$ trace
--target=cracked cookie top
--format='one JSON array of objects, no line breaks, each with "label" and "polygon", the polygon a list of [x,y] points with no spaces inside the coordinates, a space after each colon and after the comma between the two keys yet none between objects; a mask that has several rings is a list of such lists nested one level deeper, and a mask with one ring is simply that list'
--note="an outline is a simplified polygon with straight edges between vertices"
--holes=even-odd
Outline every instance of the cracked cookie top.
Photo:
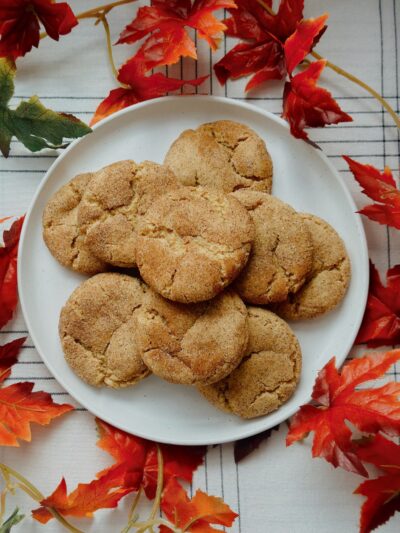
[{"label": "cracked cookie top", "polygon": [[209,300],[222,291],[239,273],[247,262],[254,236],[254,226],[248,213],[238,200],[221,192],[200,187],[183,187],[179,190],[173,191],[158,198],[139,221],[137,227],[138,238],[136,260],[142,277],[155,291],[170,300],[187,303]]},{"label": "cracked cookie top", "polygon": [[252,218],[255,228],[255,239],[249,260],[245,268],[235,282],[235,288],[244,301],[255,304],[268,304],[285,300],[289,294],[298,291],[304,282],[312,267],[313,250],[311,237],[308,229],[302,218],[293,208],[276,198],[257,191],[241,190],[231,194],[243,204]]},{"label": "cracked cookie top", "polygon": [[78,223],[78,209],[85,189],[92,177],[92,173],[79,174],[56,192],[47,204],[44,210],[42,219],[44,240],[51,254],[63,265],[75,271],[87,274],[93,274],[107,270],[105,263],[93,255],[85,243],[84,237],[81,233]]},{"label": "cracked cookie top", "polygon": [[151,371],[162,378],[173,383],[190,384],[200,384],[213,383],[228,375],[240,362],[247,349],[248,331],[247,310],[241,299],[233,291],[228,291],[207,302],[185,305],[166,300],[148,288],[144,302],[137,315],[137,342],[144,361]]},{"label": "cracked cookie top", "polygon": [[249,341],[247,354],[239,365],[228,377],[214,384],[198,387],[203,396],[217,407],[225,411],[247,419],[265,415],[277,409],[291,397],[297,386],[300,377],[302,356],[300,346],[296,337],[286,322],[270,311],[255,307],[248,307]]},{"label": "cracked cookie top", "polygon": [[59,333],[66,361],[77,375],[89,384],[95,386],[106,386],[117,388],[133,385],[148,375],[149,371],[143,362],[137,347],[136,336],[137,329],[136,314],[141,307],[146,290],[144,284],[137,279],[126,275],[115,273],[103,273],[92,277],[82,283],[72,294],[61,311],[59,326]]},{"label": "cracked cookie top", "polygon": [[105,167],[94,173],[92,179],[86,189],[78,210],[78,221],[84,234],[86,244],[93,254],[101,260],[116,266],[128,268],[135,266],[136,234],[136,225],[139,216],[143,214],[152,203],[156,197],[165,192],[176,189],[180,186],[171,170],[162,165],[147,161],[139,164],[129,160],[114,163]]},{"label": "cracked cookie top", "polygon": [[342,300],[346,294],[350,279],[351,267],[349,258],[342,240],[335,230],[325,221],[312,214],[299,214],[309,230],[312,239],[313,249],[313,262],[312,269],[305,284],[296,294],[290,295],[288,301],[276,306],[275,311],[284,318],[290,320],[296,320],[313,318],[322,315],[336,307]]},{"label": "cracked cookie top", "polygon": [[249,188],[270,193],[272,188],[272,161],[264,142],[253,130],[242,124],[227,120],[222,120],[211,123],[204,124],[195,130],[185,130],[172,144],[165,158],[164,163],[171,168],[183,185],[198,186],[220,190],[228,193],[243,188]]}]

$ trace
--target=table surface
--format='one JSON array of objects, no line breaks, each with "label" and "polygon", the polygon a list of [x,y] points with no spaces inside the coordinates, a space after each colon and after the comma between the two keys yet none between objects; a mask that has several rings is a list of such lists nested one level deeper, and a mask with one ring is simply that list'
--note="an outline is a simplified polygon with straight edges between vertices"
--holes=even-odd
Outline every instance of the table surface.
[{"label": "table surface", "polygon": [[[322,460],[311,460],[310,441],[286,449],[284,440],[287,429],[284,423],[280,430],[237,467],[234,462],[232,444],[217,446],[209,450],[204,465],[196,474],[191,490],[201,489],[224,498],[240,515],[231,531],[245,533],[306,533],[357,532],[361,497],[351,494],[361,480],[356,476],[333,468]],[[22,472],[49,495],[64,474],[70,490],[79,482],[89,482],[99,470],[109,464],[109,457],[95,446],[96,434],[93,416],[78,405],[58,384],[45,367],[29,338],[9,382],[24,380],[34,381],[37,387],[52,394],[55,400],[76,404],[76,412],[55,422],[48,428],[34,427],[32,442],[15,449],[1,448],[0,459]],[[18,62],[16,92],[12,103],[17,104],[20,98],[38,94],[44,104],[58,111],[69,112],[88,122],[95,108],[114,85],[106,57],[105,42],[101,25],[93,27],[93,21],[86,20],[58,43],[46,38],[39,47]],[[320,53],[374,87],[399,111],[399,41],[400,3],[396,0],[359,0],[351,2],[307,0],[306,16],[317,16],[326,11],[330,13],[328,29],[317,49]],[[381,168],[386,164],[392,168],[397,180],[399,168],[399,132],[377,102],[360,88],[333,73],[325,72],[321,83],[331,91],[344,110],[353,116],[355,122],[312,131],[311,135],[341,173],[359,207],[367,203],[340,156],[345,154]],[[0,217],[24,214],[45,173],[57,155],[53,150],[31,155],[19,142],[13,142],[10,158],[0,158]],[[400,232],[380,226],[364,218],[370,256],[381,272],[400,261]],[[116,532],[125,524],[127,501],[116,511],[98,511],[93,521],[81,520],[78,526],[88,532]],[[199,41],[199,62],[187,61],[168,69],[171,76],[190,78],[212,73],[208,46]],[[282,85],[274,83],[251,93],[247,100],[258,107],[280,114]],[[244,81],[230,82],[223,88],[212,75],[197,91],[244,100]],[[109,16],[114,43],[120,31],[132,18],[138,4],[116,8]],[[1,344],[28,333],[19,309],[15,318],[0,334]],[[12,530],[60,532],[62,528],[54,520],[44,527],[28,518]],[[72,0],[69,5],[77,12],[96,6],[96,1]],[[132,53],[132,46],[114,47],[118,65]],[[383,532],[399,531],[400,519],[398,515],[379,530]],[[17,496],[14,500],[28,513],[33,504],[28,498]],[[215,62],[232,44],[227,38],[215,54]],[[358,346],[350,354],[357,355],[365,351]],[[396,369],[389,379],[397,378]]]}]

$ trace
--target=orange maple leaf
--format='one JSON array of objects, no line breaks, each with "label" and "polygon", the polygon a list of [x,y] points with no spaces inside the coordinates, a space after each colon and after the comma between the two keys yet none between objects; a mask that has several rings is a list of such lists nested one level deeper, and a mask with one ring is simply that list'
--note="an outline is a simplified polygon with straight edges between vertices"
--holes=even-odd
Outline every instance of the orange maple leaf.
[{"label": "orange maple leaf", "polygon": [[33,518],[42,523],[46,523],[54,517],[49,508],[57,511],[62,515],[66,516],[68,515],[78,517],[92,517],[94,512],[99,509],[108,508],[115,508],[123,497],[135,489],[124,486],[125,480],[125,468],[121,466],[86,484],[79,483],[77,487],[71,494],[67,495],[67,487],[64,477],[52,494],[40,502],[41,507],[32,511]]},{"label": "orange maple leaf", "polygon": [[319,373],[315,383],[312,395],[315,405],[303,405],[292,420],[286,442],[290,445],[306,437],[310,432],[314,432],[312,453],[314,457],[323,457],[335,467],[339,466],[347,470],[369,476],[355,451],[351,439],[352,433],[344,421],[348,420],[362,432],[373,433],[381,431],[393,436],[400,435],[400,383],[390,382],[378,388],[369,388],[361,390],[354,390],[358,385],[382,376],[400,357],[400,349],[383,353],[372,353],[347,363],[339,374],[335,366],[335,358],[331,359]]},{"label": "orange maple leaf", "polygon": [[[230,527],[237,516],[221,498],[215,497],[198,490],[191,500],[188,498],[187,494],[175,477],[169,480],[164,489],[161,502],[161,508],[169,520],[176,526],[190,532],[197,533],[209,533],[223,531],[212,527],[209,524],[215,524]],[[160,533],[168,533],[172,530],[165,526],[160,526]]]},{"label": "orange maple leaf", "polygon": [[71,405],[54,403],[50,394],[43,392],[32,392],[34,384],[29,382],[22,382],[0,389],[0,445],[13,446],[19,446],[18,438],[29,442],[31,439],[31,434],[30,423],[34,422],[41,425],[47,425],[55,418],[73,409]]}]

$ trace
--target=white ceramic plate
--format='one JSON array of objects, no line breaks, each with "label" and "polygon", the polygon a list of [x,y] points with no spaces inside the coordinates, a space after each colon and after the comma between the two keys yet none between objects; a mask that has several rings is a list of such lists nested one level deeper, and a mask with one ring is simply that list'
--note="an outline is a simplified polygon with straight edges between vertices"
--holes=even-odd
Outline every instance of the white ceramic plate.
[{"label": "white ceramic plate", "polygon": [[[343,362],[353,343],[363,315],[368,287],[368,256],[364,231],[351,196],[338,173],[322,153],[303,142],[292,138],[285,122],[271,114],[250,105],[223,98],[196,96],[167,97],[146,102],[118,112],[95,127],[93,133],[75,142],[59,157],[48,171],[35,196],[26,218],[21,237],[18,278],[21,304],[29,332],[38,351],[51,372],[64,388],[80,403],[100,418],[131,433],[161,442],[180,444],[202,444],[219,443],[239,439],[262,431],[283,421],[309,400],[317,372],[334,354],[339,364]],[[88,386],[73,373],[65,362],[58,337],[58,320],[61,307],[84,276],[72,272],[58,264],[48,251],[42,239],[41,219],[44,206],[56,190],[78,173],[97,169],[116,160],[131,158],[137,161],[148,159],[161,162],[171,143],[183,130],[216,119],[232,119],[245,123],[256,131],[266,142],[274,164],[273,194],[287,202],[300,211],[311,212],[324,218],[337,230],[344,240],[352,262],[352,277],[348,293],[339,308],[320,319],[294,323],[293,328],[300,341],[303,353],[303,369],[300,383],[293,397],[277,411],[267,416],[248,421],[221,412],[213,407],[192,387],[169,384],[153,376],[143,381],[136,387],[121,390],[99,389]]]}]

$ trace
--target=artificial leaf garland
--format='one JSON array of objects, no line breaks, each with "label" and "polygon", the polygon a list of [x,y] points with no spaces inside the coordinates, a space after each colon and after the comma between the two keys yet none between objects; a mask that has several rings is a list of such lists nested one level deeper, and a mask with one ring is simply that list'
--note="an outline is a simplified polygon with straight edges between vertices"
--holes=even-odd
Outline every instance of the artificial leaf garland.
[{"label": "artificial leaf garland", "polygon": [[0,150],[6,158],[9,153],[11,140],[13,135],[33,153],[46,147],[51,148],[61,148],[66,139],[73,139],[85,135],[91,131],[89,127],[71,114],[57,113],[45,107],[35,95],[27,101],[22,101],[16,109],[11,109],[8,104],[14,93],[14,79],[16,70],[14,61],[6,59],[0,59]]},{"label": "artificial leaf garland", "polygon": [[[126,26],[116,44],[131,43],[146,38],[139,51],[118,70],[114,63],[109,25],[107,19],[108,13],[117,6],[132,3],[136,0],[118,0],[74,15],[67,3],[56,3],[49,0],[4,0],[4,6],[0,8],[0,55],[16,59],[38,44],[39,39],[48,36],[58,40],[59,36],[70,32],[79,20],[92,18],[103,25],[106,33],[108,55],[115,78],[121,86],[112,90],[96,111],[92,124],[116,111],[139,102],[164,95],[183,86],[183,81],[174,79],[169,80],[159,73],[149,76],[145,75],[156,66],[176,64],[182,57],[197,58],[196,46],[186,30],[191,28],[215,50],[224,31],[243,40],[213,66],[221,83],[228,79],[253,74],[245,90],[249,90],[269,80],[289,78],[284,87],[283,117],[289,121],[292,134],[309,142],[305,127],[318,127],[352,120],[350,116],[342,111],[330,93],[316,84],[325,65],[359,85],[373,95],[390,114],[399,128],[400,119],[388,103],[376,91],[354,76],[328,61],[313,63],[305,74],[292,75],[294,68],[310,54],[320,61],[324,59],[313,49],[325,31],[327,15],[303,20],[304,0],[281,0],[277,14],[272,9],[272,0],[165,0],[155,0],[152,5],[140,8],[132,22]],[[68,135],[73,117],[52,114],[34,98],[20,106],[11,117],[7,105],[3,111],[4,118],[0,136],[0,147],[4,155],[8,155],[10,140],[13,133],[19,132],[21,140],[31,152],[47,147],[63,147],[60,131],[64,127],[64,136],[73,138],[84,134],[88,131]],[[232,16],[225,21],[218,20],[213,11],[226,8]],[[185,82],[194,86],[201,85],[205,77]],[[49,138],[41,138],[40,132],[48,128],[53,135]],[[43,23],[47,33],[39,34],[39,22]],[[43,116],[47,119],[44,124],[34,122]],[[22,31],[29,24],[29,31]]]},{"label": "artificial leaf garland", "polygon": [[[317,61],[317,66],[311,71],[310,80],[304,80],[306,85],[310,83],[316,87],[306,87],[310,95],[314,97],[316,92],[316,99],[319,105],[320,101],[318,99],[329,101],[325,103],[326,107],[321,109],[316,105],[307,107],[304,103],[307,100],[300,94],[300,97],[292,89],[293,81],[297,75],[292,76],[293,69],[298,58],[294,57],[290,58],[290,47],[285,45],[288,40],[290,44],[290,33],[289,35],[289,39],[287,38],[283,45],[285,54],[285,68],[289,73],[290,78],[288,84],[290,84],[289,90],[287,90],[287,98],[285,98],[285,103],[288,109],[291,109],[285,115],[292,120],[292,130],[297,127],[297,134],[304,137],[306,135],[304,132],[304,126],[313,125],[312,121],[315,121],[315,125],[318,125],[318,121],[324,121],[324,115],[329,116],[330,113],[341,115],[342,111],[334,108],[334,103],[327,98],[318,94],[321,89],[315,86],[318,76],[315,75],[321,68]],[[177,30],[174,32],[169,33],[171,36],[172,46],[163,35],[158,35],[156,38],[152,35],[147,39],[142,48],[143,56],[144,57],[142,70],[138,70],[145,76],[149,68],[154,68],[150,65],[156,66],[158,64],[171,64],[181,57],[185,55],[185,47],[189,46],[187,40],[184,47],[178,48],[179,40],[176,36],[182,35],[181,30]],[[301,22],[302,14],[302,3],[294,0],[290,1],[284,1],[280,4],[279,12],[285,13],[285,17],[282,16],[281,19],[275,21],[274,31],[281,41],[281,46],[284,39],[285,34],[288,34],[291,22],[290,16],[295,12],[299,22],[298,27],[304,23],[304,29],[307,29],[307,21]],[[300,35],[300,31],[296,38],[298,39],[297,46],[292,48],[295,52],[299,48],[299,55],[304,55],[310,45],[311,38],[307,31],[304,31],[304,34]],[[396,207],[396,205],[392,206],[390,202],[383,201],[382,199],[386,200],[385,190],[382,194],[378,192],[379,198],[376,199],[387,205],[391,208]],[[395,187],[394,183],[388,176],[386,171],[380,178],[380,181],[385,182],[394,187]],[[322,29],[319,34],[313,37],[310,49],[314,46],[316,42],[321,36],[324,29]],[[150,465],[154,465],[155,450],[153,446],[152,453],[148,456],[152,458]],[[32,136],[30,131],[28,137],[27,145],[30,149],[29,142],[36,134],[35,131]],[[366,531],[372,528],[373,524],[367,522],[365,526],[367,528]],[[301,105],[292,103],[295,96]],[[375,211],[381,216],[380,211],[382,209],[380,205]],[[382,223],[389,223],[389,218],[382,219]],[[127,98],[125,106],[133,102]],[[271,2],[264,2],[267,7],[271,7]],[[130,2],[116,2],[116,4],[128,3]],[[316,108],[320,115],[314,113]],[[299,7],[301,7],[301,14],[299,14]],[[313,25],[310,21],[309,28]],[[157,472],[159,473],[160,468],[157,468]],[[8,80],[5,86],[9,85]],[[333,378],[335,380],[334,373],[332,374]],[[135,101],[139,101],[137,96]],[[2,130],[7,132],[7,128]],[[93,13],[97,10],[91,10]],[[320,22],[314,26],[317,27]],[[273,47],[270,45],[271,51]],[[381,183],[377,185],[381,187]],[[395,193],[391,196],[395,197]],[[377,217],[376,220],[381,221]],[[385,506],[387,502],[383,502]],[[34,137],[31,141],[34,142]],[[197,525],[194,522],[194,527]],[[376,429],[377,425],[373,428]],[[39,108],[39,114],[41,111]],[[175,479],[173,476],[171,479]],[[209,527],[207,524],[205,527]],[[300,89],[298,92],[301,93]]]},{"label": "artificial leaf garland", "polygon": [[[81,484],[69,495],[64,477],[50,497],[40,499],[41,506],[32,512],[33,518],[42,523],[46,523],[54,517],[61,516],[91,517],[96,510],[104,508],[115,508],[121,498],[135,491],[139,496],[142,489],[148,498],[155,501],[154,510],[160,505],[170,523],[162,519],[157,521],[154,512],[145,523],[132,520],[128,527],[149,527],[159,522],[161,531],[175,531],[175,527],[187,526],[186,531],[220,531],[213,529],[204,529],[204,524],[218,524],[230,527],[237,515],[220,499],[198,491],[191,501],[177,478],[188,481],[192,480],[193,473],[202,462],[207,447],[160,445],[124,432],[99,419],[96,419],[99,435],[97,445],[115,459],[115,463],[97,474],[97,478],[89,483]],[[137,505],[137,497],[133,504]]]}]

